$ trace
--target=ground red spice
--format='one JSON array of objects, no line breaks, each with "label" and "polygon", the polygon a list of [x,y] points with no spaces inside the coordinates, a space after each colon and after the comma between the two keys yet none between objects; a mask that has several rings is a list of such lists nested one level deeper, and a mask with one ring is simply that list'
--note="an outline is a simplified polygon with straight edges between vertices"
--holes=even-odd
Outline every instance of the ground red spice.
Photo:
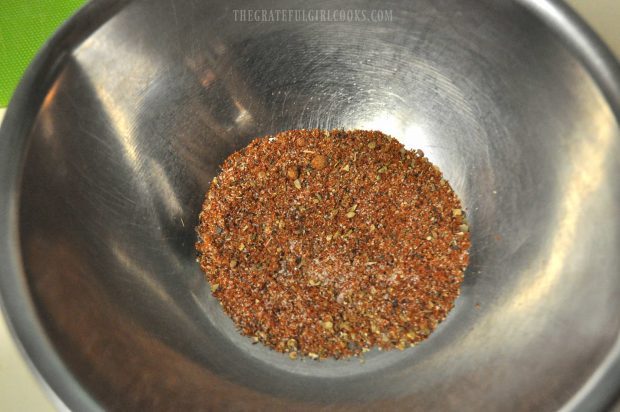
[{"label": "ground red spice", "polygon": [[210,283],[212,292],[243,334],[291,357],[306,356],[314,359],[357,355],[374,347],[403,349],[424,340],[453,307],[468,262],[469,230],[459,200],[436,166],[430,163],[421,151],[408,151],[395,139],[375,131],[315,130],[289,131],[256,139],[244,149],[231,155],[224,163],[220,175],[213,180],[199,217],[198,260]]}]

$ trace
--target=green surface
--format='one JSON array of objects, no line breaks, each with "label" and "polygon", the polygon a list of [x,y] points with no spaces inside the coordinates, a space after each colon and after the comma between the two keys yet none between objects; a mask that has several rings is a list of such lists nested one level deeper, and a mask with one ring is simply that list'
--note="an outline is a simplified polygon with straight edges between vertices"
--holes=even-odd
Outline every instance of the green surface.
[{"label": "green surface", "polygon": [[34,56],[44,43],[65,20],[85,2],[85,0],[0,0],[0,107],[6,106],[23,73]]}]

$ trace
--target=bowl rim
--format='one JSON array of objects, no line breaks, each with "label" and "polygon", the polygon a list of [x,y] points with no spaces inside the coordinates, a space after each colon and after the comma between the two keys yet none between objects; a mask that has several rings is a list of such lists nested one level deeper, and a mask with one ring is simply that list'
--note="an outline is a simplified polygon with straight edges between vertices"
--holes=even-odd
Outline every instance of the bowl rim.
[{"label": "bowl rim", "polygon": [[[92,0],[67,20],[39,51],[25,72],[12,97],[0,128],[0,193],[5,195],[0,197],[0,263],[0,310],[4,315],[11,335],[27,364],[58,410],[100,411],[104,409],[82,386],[61,359],[45,332],[23,275],[18,227],[18,209],[22,167],[28,143],[25,138],[38,113],[38,108],[68,54],[123,8],[130,4],[133,0]],[[561,0],[514,0],[548,25],[588,70],[609,103],[620,124],[620,64],[604,43],[576,12]],[[620,389],[620,335],[609,352],[597,369],[561,409],[565,410],[607,410],[617,400]]]}]

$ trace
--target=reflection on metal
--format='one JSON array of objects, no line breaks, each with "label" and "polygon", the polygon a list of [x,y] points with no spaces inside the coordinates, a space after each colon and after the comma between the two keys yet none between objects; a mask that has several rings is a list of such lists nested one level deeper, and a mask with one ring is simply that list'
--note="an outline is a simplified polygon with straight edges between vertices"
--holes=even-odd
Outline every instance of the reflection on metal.
[{"label": "reflection on metal", "polygon": [[[525,311],[549,299],[561,282],[567,280],[562,277],[569,271],[575,270],[577,259],[589,259],[583,252],[592,246],[584,243],[585,239],[582,238],[583,226],[591,225],[593,220],[606,220],[601,216],[593,216],[587,212],[592,209],[587,205],[596,203],[594,196],[608,196],[599,192],[603,183],[610,184],[606,180],[607,172],[611,158],[615,157],[613,148],[618,138],[617,126],[611,113],[605,109],[593,110],[591,114],[593,121],[598,127],[587,136],[577,135],[574,139],[574,147],[571,147],[566,160],[567,165],[571,165],[560,189],[557,215],[554,219],[555,231],[549,242],[549,247],[541,269],[536,269],[529,282],[519,289],[514,305],[518,310]],[[594,268],[591,281],[596,281],[599,269]],[[602,239],[588,239],[587,241],[599,243]],[[606,230],[601,228],[601,237]]]},{"label": "reflection on metal", "polygon": [[420,149],[427,150],[432,141],[422,126],[412,121],[412,119],[406,118],[396,117],[394,113],[386,112],[378,114],[370,120],[361,122],[353,127],[354,129],[367,130],[378,130],[390,135],[398,138],[405,147],[409,149]]}]

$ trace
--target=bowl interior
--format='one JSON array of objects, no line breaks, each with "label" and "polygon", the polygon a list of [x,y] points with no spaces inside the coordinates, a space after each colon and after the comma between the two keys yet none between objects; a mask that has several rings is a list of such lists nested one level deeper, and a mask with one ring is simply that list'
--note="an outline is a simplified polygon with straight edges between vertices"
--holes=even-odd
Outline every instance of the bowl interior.
[{"label": "bowl interior", "polygon": [[[349,2],[317,4],[313,9],[392,9],[392,22],[285,22],[259,23],[234,21],[235,11],[249,6],[225,1],[203,2],[133,1],[59,61],[58,75],[46,94],[30,132],[19,195],[19,235],[26,282],[47,337],[80,385],[103,407],[129,410],[222,408],[307,409],[327,404],[335,409],[391,407],[412,410],[500,410],[508,405],[520,410],[552,410],[567,403],[606,358],[620,330],[618,206],[618,125],[609,105],[587,71],[546,25],[516,2],[476,0],[408,2]],[[429,339],[417,347],[400,352],[372,352],[360,361],[292,361],[239,335],[210,293],[194,257],[195,227],[202,199],[221,161],[255,137],[291,128],[379,129],[424,152],[442,170],[467,207],[472,230],[471,264],[456,308]],[[308,9],[302,4],[275,1],[260,7],[271,9]]]}]

